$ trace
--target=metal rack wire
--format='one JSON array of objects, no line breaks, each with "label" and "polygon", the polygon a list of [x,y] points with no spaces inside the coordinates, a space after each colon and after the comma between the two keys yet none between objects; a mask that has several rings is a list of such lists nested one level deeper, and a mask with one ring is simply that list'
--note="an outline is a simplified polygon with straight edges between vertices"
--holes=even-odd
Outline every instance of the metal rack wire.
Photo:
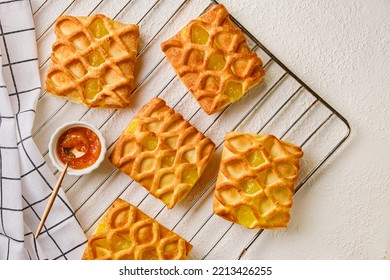
[{"label": "metal rack wire", "polygon": [[[82,4],[80,0],[64,1],[62,9],[56,9],[55,18],[64,14],[74,14],[90,15],[96,13],[104,13],[114,19],[126,18],[126,22],[137,23],[146,34],[137,58],[139,65],[137,83],[132,93],[134,100],[134,108],[127,110],[103,110],[99,112],[50,96],[43,92],[38,100],[37,117],[33,133],[34,139],[49,164],[47,145],[50,135],[54,128],[67,120],[84,120],[89,121],[106,133],[109,153],[123,128],[143,103],[155,96],[164,98],[170,106],[177,110],[200,130],[214,141],[217,146],[213,167],[217,166],[223,144],[223,136],[226,131],[247,131],[257,133],[271,133],[301,146],[304,150],[306,159],[302,164],[302,171],[296,187],[297,193],[346,140],[350,133],[350,127],[346,119],[341,115],[281,62],[235,19],[230,17],[244,32],[251,47],[262,58],[266,72],[266,79],[262,84],[252,89],[244,98],[212,116],[206,116],[180,82],[161,51],[156,51],[159,47],[159,43],[171,36],[189,20],[196,17],[214,5],[217,1],[202,0],[198,1],[171,1],[159,0],[142,5],[136,0],[121,0],[109,6],[108,1],[100,0],[89,1],[88,5]],[[98,174],[66,179],[62,185],[75,210],[76,215],[87,235],[91,232],[103,213],[117,197],[122,197],[139,207],[166,226],[182,235],[195,246],[191,257],[197,259],[216,258],[223,254],[224,258],[241,259],[261,235],[264,230],[252,231],[244,231],[241,227],[218,218],[212,212],[211,203],[212,191],[216,181],[215,167],[203,175],[199,183],[183,202],[172,210],[167,210],[165,206],[153,198],[135,182],[106,162]],[[49,65],[54,21],[48,21],[46,16],[55,1],[31,1],[37,28],[37,39],[40,56],[40,69],[42,80]],[[236,248],[227,255],[223,253],[223,244],[238,236],[246,246]],[[137,20],[131,16],[135,10],[140,11]],[[213,238],[208,238],[209,230],[213,230]],[[59,172],[53,168],[54,175]]]}]

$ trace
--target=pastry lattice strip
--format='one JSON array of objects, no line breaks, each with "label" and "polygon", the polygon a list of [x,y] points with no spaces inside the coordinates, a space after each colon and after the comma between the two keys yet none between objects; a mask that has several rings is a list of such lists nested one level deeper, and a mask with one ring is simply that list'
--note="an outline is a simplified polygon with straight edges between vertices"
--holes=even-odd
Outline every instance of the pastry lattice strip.
[{"label": "pastry lattice strip", "polygon": [[224,6],[220,4],[198,18],[189,22],[180,32],[170,39],[162,43],[161,47],[176,72],[207,114],[213,114],[231,103],[236,101],[250,89],[262,80],[265,72],[261,60],[256,53],[251,51],[246,42],[246,38],[238,27],[230,20],[228,12]]},{"label": "pastry lattice strip", "polygon": [[128,125],[118,140],[110,157],[111,162],[149,191],[154,196],[158,198],[171,208],[184,198],[201,176],[212,156],[215,149],[215,144],[195,128],[178,113],[171,108],[161,99],[154,98],[144,106]]},{"label": "pastry lattice strip", "polygon": [[127,202],[121,199],[117,199],[110,207],[99,222],[97,228],[89,239],[83,255],[82,259],[87,260],[103,259],[108,260],[148,260],[152,259],[163,260],[179,260],[188,259],[192,245],[184,239],[170,230],[166,228],[134,206]]},{"label": "pastry lattice strip", "polygon": [[245,226],[249,228],[282,228],[287,226],[290,218],[289,212],[292,205],[292,199],[294,191],[294,184],[298,178],[299,160],[304,155],[300,148],[290,143],[280,140],[272,135],[261,135],[232,132],[226,135],[223,153],[214,196],[214,213],[228,220]]},{"label": "pastry lattice strip", "polygon": [[52,48],[51,65],[46,77],[45,85],[47,92],[66,98],[72,101],[84,103],[87,107],[118,108],[127,107],[130,103],[130,96],[134,81],[134,71],[136,60],[139,29],[137,25],[131,24],[125,24],[114,21],[103,15],[98,14],[90,17],[62,16],[56,20],[55,33],[57,38]]}]

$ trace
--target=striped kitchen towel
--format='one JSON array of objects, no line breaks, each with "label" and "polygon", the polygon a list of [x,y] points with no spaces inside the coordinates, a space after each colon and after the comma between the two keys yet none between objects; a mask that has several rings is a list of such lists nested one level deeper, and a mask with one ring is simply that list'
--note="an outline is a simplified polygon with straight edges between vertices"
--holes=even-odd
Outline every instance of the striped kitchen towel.
[{"label": "striped kitchen towel", "polygon": [[2,67],[0,74],[0,259],[80,259],[86,242],[86,238],[63,191],[60,191],[39,238],[35,240],[34,235],[56,180],[36,146],[31,134],[37,102],[41,89],[38,67],[37,52],[34,24],[29,0],[0,0],[0,59]]}]

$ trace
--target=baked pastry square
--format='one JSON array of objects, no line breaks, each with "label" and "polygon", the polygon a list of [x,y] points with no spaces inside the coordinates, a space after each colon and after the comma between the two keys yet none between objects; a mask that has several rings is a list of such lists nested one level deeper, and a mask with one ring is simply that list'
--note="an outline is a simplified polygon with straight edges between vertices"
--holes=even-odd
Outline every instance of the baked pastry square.
[{"label": "baked pastry square", "polygon": [[142,107],[119,138],[109,158],[113,164],[145,188],[154,196],[166,204],[169,209],[174,207],[179,201],[183,199],[200,178],[215,150],[215,144],[200,132],[180,115],[167,105],[163,99],[155,98]]},{"label": "baked pastry square", "polygon": [[206,113],[213,114],[242,97],[249,89],[257,84],[262,80],[265,73],[262,62],[255,52],[251,51],[241,30],[230,20],[228,11],[223,5],[218,4],[211,10],[196,19],[189,22],[178,34],[161,44],[161,48],[172,65],[175,71]]},{"label": "baked pastry square", "polygon": [[294,187],[300,167],[299,162],[303,154],[301,148],[290,143],[280,140],[272,135],[262,135],[234,132],[226,133],[223,152],[214,195],[213,209],[214,213],[232,222],[251,228],[258,228],[271,229],[287,227],[290,217],[289,211],[292,206],[292,199],[294,191]]},{"label": "baked pastry square", "polygon": [[84,260],[95,260],[99,259],[110,260],[149,260],[153,259],[162,260],[181,260],[188,259],[192,246],[189,242],[160,224],[155,220],[144,213],[138,208],[123,200],[118,198],[110,207],[99,222],[97,227],[92,235],[89,239],[82,258]]},{"label": "baked pastry square", "polygon": [[57,19],[54,31],[57,37],[52,47],[51,66],[47,73],[45,83],[45,90],[51,94],[65,98],[71,101],[82,103],[89,107],[110,108],[126,108],[130,103],[130,95],[134,85],[134,73],[139,35],[139,27],[134,24],[125,24],[114,21],[101,14],[88,17],[61,16]]}]

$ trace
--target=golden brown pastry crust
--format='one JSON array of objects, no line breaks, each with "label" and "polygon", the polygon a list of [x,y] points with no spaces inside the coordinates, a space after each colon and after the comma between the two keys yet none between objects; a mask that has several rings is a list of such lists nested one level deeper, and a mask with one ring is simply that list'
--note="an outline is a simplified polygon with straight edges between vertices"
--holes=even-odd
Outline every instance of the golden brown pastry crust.
[{"label": "golden brown pastry crust", "polygon": [[287,227],[290,217],[289,211],[292,206],[292,199],[294,191],[294,184],[298,177],[299,161],[303,154],[301,148],[290,143],[280,140],[272,135],[260,135],[235,132],[226,133],[223,153],[215,190],[213,208],[214,213],[228,220],[245,226],[249,228],[258,228],[271,229]]},{"label": "golden brown pastry crust", "polygon": [[170,230],[166,228],[134,206],[127,202],[121,199],[117,199],[106,212],[100,221],[95,231],[89,239],[82,258],[84,260],[96,260],[100,259],[107,260],[144,260],[148,259],[169,260],[181,260],[188,259],[192,245],[184,239]]},{"label": "golden brown pastry crust", "polygon": [[195,128],[178,113],[168,106],[163,99],[154,98],[138,112],[119,138],[109,158],[114,165],[148,190],[151,194],[165,203],[168,208],[172,208],[185,197],[201,176],[212,156],[215,149],[215,144]]},{"label": "golden brown pastry crust", "polygon": [[230,20],[228,11],[223,5],[218,4],[211,10],[196,19],[191,21],[176,35],[161,44],[161,48],[172,65],[177,74],[187,87],[207,114],[213,114],[231,103],[236,101],[250,89],[261,81],[265,73],[261,60],[256,53],[251,51],[246,42],[246,38],[238,27]]},{"label": "golden brown pastry crust", "polygon": [[57,19],[55,27],[56,40],[52,47],[51,66],[47,73],[45,83],[45,89],[48,93],[65,98],[71,101],[82,103],[89,107],[110,108],[126,108],[130,103],[130,95],[134,85],[134,71],[136,60],[139,29],[136,24],[125,24],[114,21],[101,14],[88,17],[61,16]]}]

